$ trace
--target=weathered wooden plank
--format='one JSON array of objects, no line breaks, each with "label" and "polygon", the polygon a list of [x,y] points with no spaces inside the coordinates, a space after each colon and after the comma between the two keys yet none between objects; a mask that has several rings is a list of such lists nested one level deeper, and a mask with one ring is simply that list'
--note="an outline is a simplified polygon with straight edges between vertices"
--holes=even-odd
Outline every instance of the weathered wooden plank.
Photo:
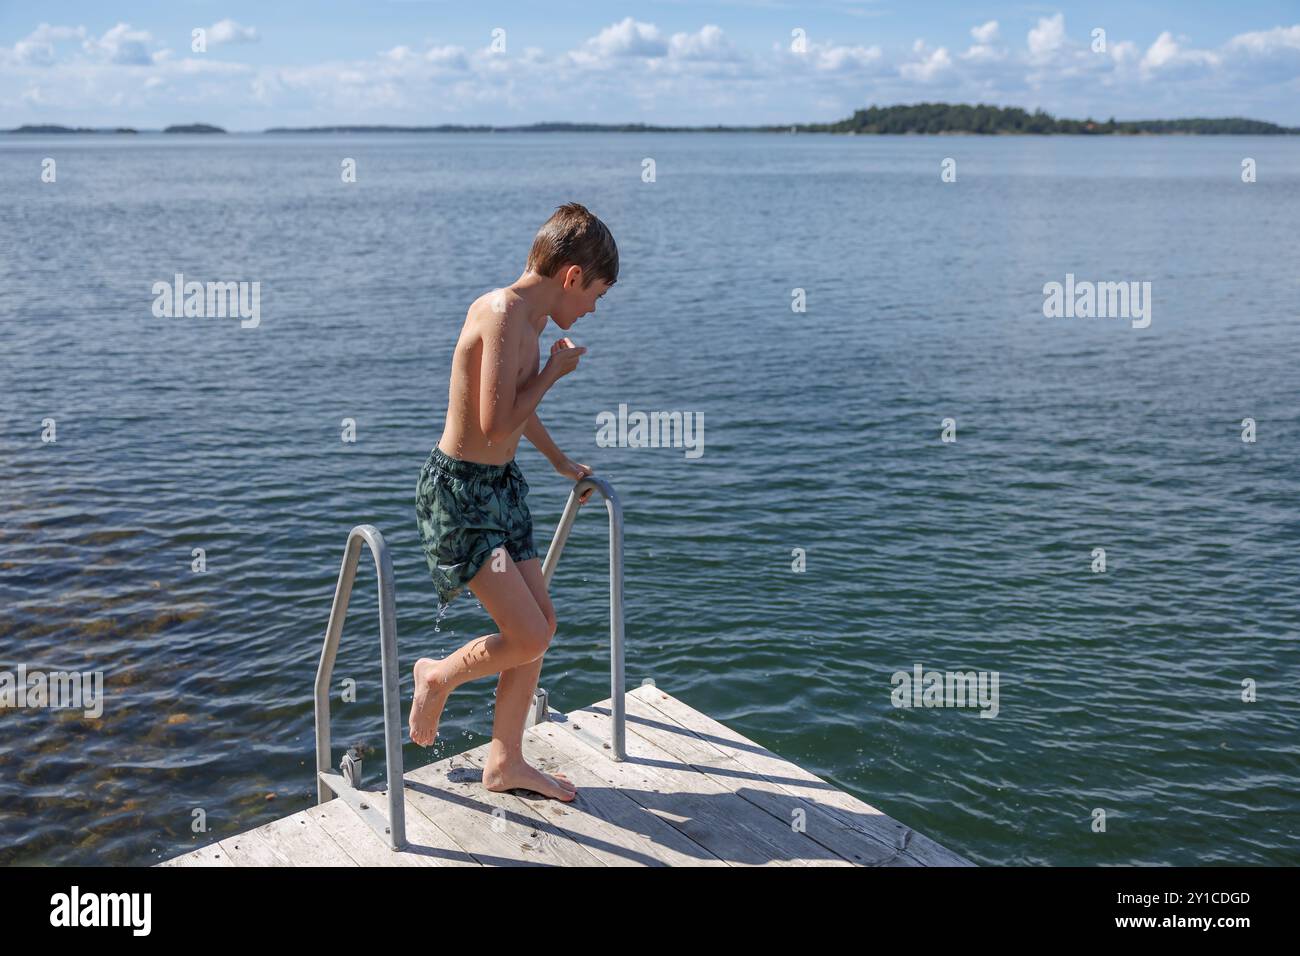
[{"label": "weathered wooden plank", "polygon": [[[710,853],[615,789],[587,768],[582,761],[568,758],[540,736],[526,732],[524,739],[524,756],[529,763],[546,773],[563,772],[579,789],[574,801],[565,802],[522,791],[512,791],[518,801],[609,866],[643,866],[726,865]],[[465,755],[481,768],[487,753],[480,749]],[[593,754],[588,760],[606,758]]]},{"label": "weathered wooden plank", "polygon": [[[749,785],[738,786],[734,776],[712,772],[705,759],[723,759],[720,753],[702,746],[693,750],[682,742],[699,741],[691,732],[661,715],[643,702],[629,695],[627,699],[627,731],[648,741],[675,760],[682,774],[698,774],[716,786],[717,792],[732,795],[743,803],[744,819],[772,843],[781,847],[790,865],[817,866],[880,865],[898,855],[881,847],[872,849],[862,841],[854,841],[855,853],[843,854],[827,846],[827,838],[818,839],[819,831],[831,830],[829,818],[824,818],[828,826],[820,828],[814,825],[819,821],[802,806],[804,827],[798,827],[800,807],[791,795],[783,794],[781,799],[761,794],[757,798]],[[610,725],[596,726],[591,723],[591,710],[586,710],[587,730],[602,738],[609,736]]]},{"label": "weathered wooden plank", "polygon": [[[774,823],[771,816],[641,736],[629,732],[627,740],[627,761],[614,762],[573,730],[587,718],[587,711],[577,711],[530,728],[565,753],[583,762],[592,772],[729,865],[753,866],[851,865],[803,836]],[[592,761],[593,753],[601,759]]]},{"label": "weathered wooden plank", "polygon": [[223,839],[220,844],[235,866],[265,867],[270,866],[290,866],[289,861],[276,850],[262,835],[259,828]]},{"label": "weathered wooden plank", "polygon": [[905,848],[906,854],[926,866],[975,866],[972,862],[802,768],[656,687],[642,685],[628,695],[648,703],[668,719],[693,732],[722,753],[793,794],[816,803],[821,810],[840,819],[845,825],[892,846]]},{"label": "weathered wooden plank", "polygon": [[[408,787],[405,796],[405,826],[408,845],[404,852],[416,854],[426,857],[436,865],[446,867],[478,867],[482,865],[450,836],[420,812],[411,810],[411,795]],[[387,789],[379,792],[380,806],[386,806]]]},{"label": "weathered wooden plank", "polygon": [[161,866],[188,867],[228,867],[236,865],[228,856],[218,843],[213,843],[206,846],[172,858],[156,865]]},{"label": "weathered wooden plank", "polygon": [[260,835],[270,844],[274,851],[287,860],[291,866],[300,867],[333,866],[357,866],[356,862],[343,850],[312,816],[313,807],[266,825],[260,829]]},{"label": "weathered wooden plank", "polygon": [[408,850],[395,852],[388,845],[344,800],[337,798],[311,808],[308,812],[328,835],[360,866],[400,867],[415,866],[437,866],[436,862],[429,856]]},{"label": "weathered wooden plank", "polygon": [[885,814],[881,811],[784,758],[656,687],[645,686],[633,692],[738,761],[762,773],[774,765],[781,769],[776,782],[792,793],[809,792],[817,796],[823,809],[839,817],[849,826],[882,836],[893,833],[896,842],[905,845],[907,854],[926,866],[976,866],[973,862]]},{"label": "weathered wooden plank", "polygon": [[461,754],[426,766],[407,775],[407,807],[423,814],[481,864],[492,866],[584,866],[602,865],[597,859],[566,837],[547,832],[552,827],[534,816],[519,812],[509,794],[496,794],[482,788],[481,771]]},{"label": "weathered wooden plank", "polygon": [[629,693],[625,700],[629,730],[646,738],[770,814],[775,824],[793,829],[798,821],[803,834],[837,856],[856,865],[871,866],[901,865],[919,866],[923,864],[906,854],[906,837],[893,845],[848,825],[837,816],[824,811],[818,797],[793,793],[778,784],[791,764],[775,767],[766,775],[741,763],[678,722],[674,716],[657,709],[636,694]]},{"label": "weathered wooden plank", "polygon": [[[535,804],[554,802],[535,793],[532,800],[523,798],[516,793],[488,791],[482,784],[481,777],[489,746],[485,745],[458,755],[459,771],[448,768],[447,772],[473,773],[477,799],[487,808],[489,822],[499,827],[503,819],[517,820],[521,825],[529,829],[529,843],[536,845],[546,845],[560,855],[574,861],[565,865],[584,866],[605,866],[602,860],[572,838],[571,834],[553,824],[549,817],[539,812]],[[556,762],[542,759],[537,762],[548,772],[559,768]]]}]

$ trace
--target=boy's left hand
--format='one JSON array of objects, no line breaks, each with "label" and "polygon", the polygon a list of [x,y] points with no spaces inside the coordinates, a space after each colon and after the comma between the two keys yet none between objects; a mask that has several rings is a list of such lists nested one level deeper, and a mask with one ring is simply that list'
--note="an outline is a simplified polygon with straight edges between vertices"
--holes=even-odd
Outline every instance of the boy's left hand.
[{"label": "boy's left hand", "polygon": [[[566,456],[555,465],[557,472],[563,476],[572,480],[577,481],[588,475],[594,474],[594,470],[588,465],[576,462]],[[580,503],[585,503],[594,489],[589,489],[579,497]]]}]

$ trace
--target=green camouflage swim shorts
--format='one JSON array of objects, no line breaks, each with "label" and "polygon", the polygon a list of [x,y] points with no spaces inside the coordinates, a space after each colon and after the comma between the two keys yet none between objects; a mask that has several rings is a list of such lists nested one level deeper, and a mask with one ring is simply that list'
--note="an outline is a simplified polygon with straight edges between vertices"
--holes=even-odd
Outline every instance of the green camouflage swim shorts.
[{"label": "green camouflage swim shorts", "polygon": [[539,556],[534,544],[531,514],[525,500],[529,488],[515,460],[501,466],[455,459],[435,446],[422,468],[416,490],[416,513],[423,551],[441,603],[445,605],[458,595],[501,546],[516,563]]}]

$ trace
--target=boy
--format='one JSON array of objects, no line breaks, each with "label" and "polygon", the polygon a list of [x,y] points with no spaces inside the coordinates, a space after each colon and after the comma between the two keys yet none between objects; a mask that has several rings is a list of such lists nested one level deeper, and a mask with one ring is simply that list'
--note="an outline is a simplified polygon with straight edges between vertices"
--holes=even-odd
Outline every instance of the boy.
[{"label": "boy", "polygon": [[617,279],[619,253],[607,227],[579,203],[560,206],[535,236],[523,274],[509,287],[483,295],[471,305],[454,352],[444,433],[423,467],[417,487],[416,508],[424,553],[443,606],[468,586],[500,630],[476,639],[440,661],[422,657],[414,666],[415,692],[408,725],[413,743],[432,745],[446,697],[459,684],[500,672],[492,738],[482,780],[488,790],[528,789],[565,802],[575,799],[576,787],[561,774],[548,775],[523,761],[522,742],[526,717],[533,699],[543,657],[556,630],[556,619],[542,575],[525,496],[529,488],[514,458],[520,435],[527,437],[565,478],[578,481],[593,469],[567,457],[551,439],[534,411],[547,390],[576,367],[585,350],[564,337],[552,345],[546,366],[539,373],[539,338],[549,317],[564,331],[596,308],[596,302]]}]

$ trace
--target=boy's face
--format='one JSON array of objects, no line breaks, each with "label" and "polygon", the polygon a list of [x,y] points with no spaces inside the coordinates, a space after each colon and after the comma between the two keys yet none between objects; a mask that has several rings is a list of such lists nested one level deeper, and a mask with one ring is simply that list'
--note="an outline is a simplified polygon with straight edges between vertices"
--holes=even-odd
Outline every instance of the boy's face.
[{"label": "boy's face", "polygon": [[583,287],[583,273],[581,267],[572,265],[565,268],[562,273],[562,295],[551,316],[556,325],[565,330],[570,329],[579,318],[595,311],[597,300],[610,288],[610,283],[596,278],[588,287]]}]

